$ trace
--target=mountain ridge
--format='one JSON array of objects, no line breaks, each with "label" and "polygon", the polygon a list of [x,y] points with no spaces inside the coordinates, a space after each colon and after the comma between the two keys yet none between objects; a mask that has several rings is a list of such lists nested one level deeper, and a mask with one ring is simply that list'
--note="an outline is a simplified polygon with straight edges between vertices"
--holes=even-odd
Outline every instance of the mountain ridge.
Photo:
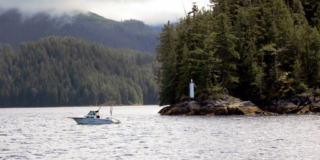
[{"label": "mountain ridge", "polygon": [[127,20],[119,22],[114,20],[108,19],[92,12],[84,13],[78,13],[71,15],[66,14],[58,16],[51,16],[47,13],[43,12],[39,12],[31,17],[25,18],[23,16],[17,9],[12,9],[5,12],[0,15],[0,23],[3,25],[0,28],[0,43],[8,43],[16,50],[21,42],[33,41],[37,41],[41,38],[54,35],[55,36],[69,36],[85,40],[89,42],[96,42],[112,48],[124,48],[147,52],[155,53],[155,49],[158,42],[157,38],[159,34],[159,31],[145,24],[141,21],[135,20]]}]

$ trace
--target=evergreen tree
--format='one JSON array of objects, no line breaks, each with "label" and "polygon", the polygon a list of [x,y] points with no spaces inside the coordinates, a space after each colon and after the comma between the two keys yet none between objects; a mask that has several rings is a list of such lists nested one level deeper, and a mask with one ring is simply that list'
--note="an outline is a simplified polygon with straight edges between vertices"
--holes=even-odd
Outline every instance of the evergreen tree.
[{"label": "evergreen tree", "polygon": [[156,87],[154,84],[154,77],[152,72],[154,68],[153,60],[155,56],[153,54],[124,49],[113,49],[94,43],[90,43],[70,37],[56,37],[53,36],[41,39],[37,42],[29,42],[21,43],[19,50],[15,53],[9,44],[5,44],[0,53],[0,71],[0,89],[0,106],[60,106],[91,105],[96,104],[97,99],[99,99],[98,104],[145,104],[156,104]]},{"label": "evergreen tree", "polygon": [[219,81],[223,87],[226,87],[230,89],[235,88],[237,82],[238,83],[239,82],[239,78],[236,70],[237,68],[236,63],[237,61],[240,57],[239,53],[235,50],[235,43],[237,39],[233,33],[232,32],[231,33],[232,29],[230,26],[231,25],[229,21],[228,14],[223,13],[219,13],[217,17],[217,21],[216,36],[215,41],[212,47],[212,48],[216,48],[215,52],[218,58],[221,59],[222,63],[219,69],[221,74]]},{"label": "evergreen tree", "polygon": [[157,53],[156,60],[160,63],[160,67],[156,70],[157,76],[157,83],[158,83],[160,87],[159,98],[159,104],[162,105],[167,104],[171,104],[175,103],[175,90],[177,74],[176,67],[177,63],[176,58],[175,48],[176,42],[176,36],[174,30],[174,25],[169,22],[163,27],[163,28],[159,38],[160,42],[158,46],[157,47]]},{"label": "evergreen tree", "polygon": [[[222,91],[222,88],[227,88],[230,94],[237,97],[248,100],[260,100],[286,97],[305,92],[310,88],[316,88],[319,84],[319,30],[312,28],[310,21],[310,12],[319,6],[314,1],[302,0],[242,0],[238,1],[232,0],[211,0],[212,7],[209,11],[201,10],[199,12],[197,7],[193,6],[192,11],[184,18],[180,19],[175,31],[177,39],[175,45],[177,78],[174,80],[177,85],[175,89],[175,103],[188,99],[188,84],[191,78],[197,83],[196,94],[196,99],[199,100],[207,99],[212,96],[217,98]],[[313,21],[316,25],[318,16],[316,13]],[[304,8],[312,4],[314,9]]]}]

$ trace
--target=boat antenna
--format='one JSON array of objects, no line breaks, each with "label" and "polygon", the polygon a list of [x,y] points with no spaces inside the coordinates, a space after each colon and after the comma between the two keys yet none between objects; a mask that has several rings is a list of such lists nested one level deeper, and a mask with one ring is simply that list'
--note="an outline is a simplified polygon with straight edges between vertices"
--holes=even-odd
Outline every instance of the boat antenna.
[{"label": "boat antenna", "polygon": [[[98,99],[97,97],[96,105],[97,107]],[[98,110],[97,110],[98,112],[101,108],[101,105]]]},{"label": "boat antenna", "polygon": [[97,97],[96,105],[97,107],[98,99]]},{"label": "boat antenna", "polygon": [[110,116],[112,120],[112,115],[113,107],[111,103],[110,108]]}]

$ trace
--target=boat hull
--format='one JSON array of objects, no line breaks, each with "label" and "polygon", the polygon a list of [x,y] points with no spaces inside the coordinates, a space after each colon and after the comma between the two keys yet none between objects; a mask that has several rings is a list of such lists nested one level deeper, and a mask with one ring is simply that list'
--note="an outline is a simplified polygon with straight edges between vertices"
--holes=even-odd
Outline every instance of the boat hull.
[{"label": "boat hull", "polygon": [[91,118],[75,117],[70,117],[73,119],[79,124],[110,124],[114,123],[114,121],[110,119],[105,119]]}]

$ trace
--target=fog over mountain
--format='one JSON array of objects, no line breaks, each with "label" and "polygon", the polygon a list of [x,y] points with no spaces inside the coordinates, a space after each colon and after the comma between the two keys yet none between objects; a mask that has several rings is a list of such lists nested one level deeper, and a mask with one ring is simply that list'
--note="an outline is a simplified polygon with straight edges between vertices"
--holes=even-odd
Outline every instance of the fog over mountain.
[{"label": "fog over mountain", "polygon": [[81,13],[83,12],[76,11],[63,14],[56,14],[54,15],[49,12],[39,12],[29,16],[24,15],[19,9],[12,9],[10,10],[2,11],[0,18],[1,27],[0,28],[0,43],[9,43],[16,50],[21,42],[32,41],[36,41],[41,38],[53,35],[58,36],[68,36],[83,39],[89,42],[96,42],[112,48],[125,48],[137,50],[145,52],[151,52],[155,53],[155,49],[158,42],[157,38],[159,35],[159,31],[148,25],[144,24],[144,22],[136,20],[117,21],[105,18],[92,12]]},{"label": "fog over mountain", "polygon": [[172,21],[176,21],[180,18],[185,16],[185,10],[187,12],[191,11],[193,1],[198,3],[199,8],[208,7],[207,4],[209,4],[209,0],[133,0],[79,0],[57,0],[53,1],[47,0],[16,0],[10,1],[4,0],[0,0],[0,7],[6,10],[14,8],[19,10],[26,17],[31,17],[36,14],[40,12],[44,12],[48,13],[53,17],[62,15],[66,14],[73,14],[74,11],[86,13],[88,11],[98,14],[106,18],[115,20],[117,21],[135,19],[140,20],[149,25],[157,25],[166,23],[169,19],[172,23]]}]

